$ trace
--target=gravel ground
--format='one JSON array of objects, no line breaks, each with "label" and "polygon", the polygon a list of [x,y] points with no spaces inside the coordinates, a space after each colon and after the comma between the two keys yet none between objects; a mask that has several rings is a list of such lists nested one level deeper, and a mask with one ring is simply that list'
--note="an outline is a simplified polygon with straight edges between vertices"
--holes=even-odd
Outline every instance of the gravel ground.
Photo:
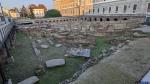
[{"label": "gravel ground", "polygon": [[135,81],[138,81],[150,67],[150,47],[150,38],[142,38],[134,41],[130,42],[128,46],[125,46],[121,49],[116,52],[111,56],[103,60],[96,65],[88,69],[87,71],[80,75],[80,77],[75,81],[71,84],[135,84]]}]

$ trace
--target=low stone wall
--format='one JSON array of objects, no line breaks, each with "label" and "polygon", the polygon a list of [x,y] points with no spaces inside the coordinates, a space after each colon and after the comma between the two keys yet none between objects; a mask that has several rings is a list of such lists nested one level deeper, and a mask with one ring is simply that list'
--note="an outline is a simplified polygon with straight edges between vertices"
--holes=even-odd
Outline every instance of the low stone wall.
[{"label": "low stone wall", "polygon": [[[51,24],[57,23],[61,23],[73,21],[75,22],[78,21],[90,22],[94,22],[99,21],[99,22],[108,21],[106,22],[113,21],[120,21],[125,20],[140,19],[145,19],[145,16],[143,15],[125,15],[127,14],[123,15],[114,16],[108,15],[104,16],[92,15],[80,16],[68,17],[64,17],[50,18],[36,19],[31,19],[33,20],[29,19],[29,20],[24,19],[20,19],[16,20],[17,23],[21,23],[25,22],[23,23],[30,22],[40,24],[46,23]],[[143,20],[142,24],[144,22]]]},{"label": "low stone wall", "polygon": [[93,35],[98,36],[106,36],[112,34],[110,35],[114,35],[118,33],[118,34],[122,34],[126,31],[130,31],[130,30],[139,26],[144,20],[145,19],[140,19],[136,18],[138,19],[127,20],[117,21],[105,21],[101,22],[97,21],[93,22],[86,22],[82,21],[72,22],[72,21],[64,23],[52,24],[47,24],[49,25],[43,24],[39,25],[39,24],[30,25],[26,25],[22,26],[22,25],[18,27],[19,30],[24,32],[28,35],[30,36],[43,37],[43,36],[46,37],[50,37],[52,34],[53,33],[65,32],[64,31],[67,33],[71,33],[72,35],[74,34],[81,33]]}]

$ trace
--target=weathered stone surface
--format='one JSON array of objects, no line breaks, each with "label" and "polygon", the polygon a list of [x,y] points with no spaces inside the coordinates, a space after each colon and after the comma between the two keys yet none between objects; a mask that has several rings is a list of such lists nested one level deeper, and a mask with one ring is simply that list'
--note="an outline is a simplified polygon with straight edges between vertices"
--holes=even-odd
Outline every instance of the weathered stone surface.
[{"label": "weathered stone surface", "polygon": [[52,67],[61,66],[65,64],[65,60],[63,59],[52,59],[54,60],[50,60],[46,61],[46,65],[48,68]]},{"label": "weathered stone surface", "polygon": [[40,47],[45,49],[49,48],[49,45],[40,45]]},{"label": "weathered stone surface", "polygon": [[146,33],[150,33],[150,29],[149,26],[145,25],[143,25],[140,27],[132,30],[134,30],[141,31]]},{"label": "weathered stone surface", "polygon": [[42,40],[36,40],[37,43],[42,43]]},{"label": "weathered stone surface", "polygon": [[26,79],[18,83],[19,84],[33,84],[39,81],[39,78],[35,76],[33,76],[31,77]]},{"label": "weathered stone surface", "polygon": [[138,38],[142,37],[146,37],[148,35],[137,33],[139,32],[137,32],[133,33],[134,38],[135,37],[140,37]]},{"label": "weathered stone surface", "polygon": [[[133,41],[131,41],[128,45],[124,46],[121,48],[117,47],[119,50],[119,52],[117,51],[111,55],[109,57],[102,60],[96,65],[91,67],[88,69],[77,78],[77,80],[69,84],[100,84],[98,83],[105,84],[134,84],[135,82],[136,81],[142,77],[146,70],[147,71],[149,68],[150,61],[149,63],[148,59],[149,61],[149,56],[150,52],[148,52],[150,49],[150,43],[149,45],[150,39],[148,38],[143,38]],[[142,67],[142,71],[141,69]]]},{"label": "weathered stone surface", "polygon": [[76,80],[77,80],[78,77],[83,73],[90,67],[97,64],[105,58],[106,58],[110,56],[115,52],[117,52],[118,49],[122,48],[125,44],[124,43],[120,43],[120,44],[117,45],[119,46],[112,46],[111,48],[102,50],[102,53],[97,57],[91,58],[79,68],[81,69],[75,73],[74,73],[73,77],[72,77],[69,79],[67,79],[59,83],[60,84],[72,84],[70,83]]},{"label": "weathered stone surface", "polygon": [[32,47],[34,51],[36,56],[39,56],[40,54],[40,50],[37,49],[36,44],[35,42],[32,42]]},{"label": "weathered stone surface", "polygon": [[40,54],[40,50],[39,50],[36,48],[34,48],[34,49],[36,56],[39,56]]},{"label": "weathered stone surface", "polygon": [[8,84],[12,84],[12,80],[10,79],[8,79]]},{"label": "weathered stone surface", "polygon": [[53,41],[49,40],[47,41],[52,45],[54,45]]},{"label": "weathered stone surface", "polygon": [[63,45],[61,44],[56,44],[55,47],[61,47]]}]

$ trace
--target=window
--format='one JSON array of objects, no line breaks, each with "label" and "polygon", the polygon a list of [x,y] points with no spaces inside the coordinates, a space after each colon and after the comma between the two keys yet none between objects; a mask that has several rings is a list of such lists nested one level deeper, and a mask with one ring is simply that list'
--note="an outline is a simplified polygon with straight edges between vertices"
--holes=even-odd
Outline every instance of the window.
[{"label": "window", "polygon": [[134,14],[137,8],[137,5],[135,4],[133,7],[133,12]]},{"label": "window", "polygon": [[93,20],[91,19],[90,17],[89,21]]},{"label": "window", "polygon": [[118,6],[116,6],[116,10],[115,13],[118,13]]},{"label": "window", "polygon": [[97,18],[93,19],[96,21],[97,21]]},{"label": "window", "polygon": [[82,11],[83,15],[85,14],[84,11],[85,10]]},{"label": "window", "polygon": [[111,13],[111,7],[109,7],[109,13]]},{"label": "window", "polygon": [[103,15],[105,12],[105,8],[103,8]]},{"label": "window", "polygon": [[150,3],[148,3],[147,13],[148,12],[150,12]]},{"label": "window", "polygon": [[107,17],[106,21],[110,21],[109,17],[108,19]]},{"label": "window", "polygon": [[94,8],[93,11],[93,15],[95,11],[95,10]]},{"label": "window", "polygon": [[125,20],[127,20],[127,18],[122,19]]},{"label": "window", "polygon": [[127,7],[128,6],[124,5],[124,11],[122,12],[126,13]]},{"label": "window", "polygon": [[103,21],[102,17],[101,19],[100,17],[100,21]]},{"label": "window", "polygon": [[97,10],[98,14],[99,12],[99,7]]},{"label": "window", "polygon": [[116,18],[114,18],[114,21],[118,21],[118,19]]}]

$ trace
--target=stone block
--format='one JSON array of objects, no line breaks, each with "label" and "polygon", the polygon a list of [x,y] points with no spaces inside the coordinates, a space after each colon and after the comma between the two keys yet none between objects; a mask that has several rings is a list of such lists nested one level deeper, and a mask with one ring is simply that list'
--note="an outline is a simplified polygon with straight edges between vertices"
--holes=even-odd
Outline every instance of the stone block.
[{"label": "stone block", "polygon": [[57,47],[57,48],[62,46],[62,44],[56,44],[55,47]]},{"label": "stone block", "polygon": [[45,49],[49,48],[49,45],[40,45],[41,48]]},{"label": "stone block", "polygon": [[10,79],[8,79],[8,84],[12,84],[12,80]]},{"label": "stone block", "polygon": [[50,68],[51,67],[61,66],[65,64],[65,60],[63,59],[54,59],[46,61],[46,67]]},{"label": "stone block", "polygon": [[34,84],[39,81],[39,78],[37,76],[33,76],[31,77],[26,79],[18,83],[19,84]]}]

